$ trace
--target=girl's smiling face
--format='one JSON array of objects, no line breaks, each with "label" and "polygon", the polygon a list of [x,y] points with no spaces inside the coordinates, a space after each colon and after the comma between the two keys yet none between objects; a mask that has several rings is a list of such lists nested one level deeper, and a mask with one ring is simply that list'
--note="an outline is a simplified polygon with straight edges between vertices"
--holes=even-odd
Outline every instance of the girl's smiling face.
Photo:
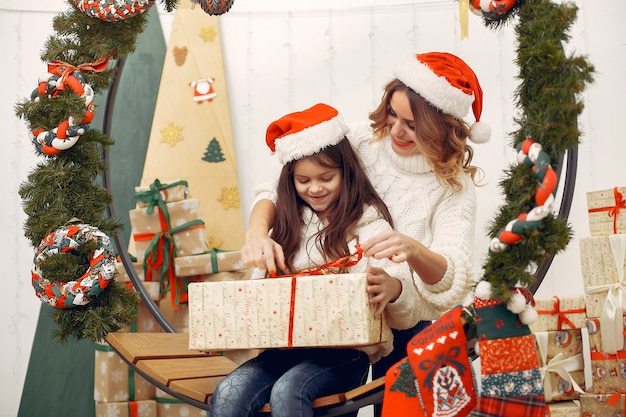
[{"label": "girl's smiling face", "polygon": [[298,161],[294,164],[293,171],[294,185],[299,197],[315,211],[322,220],[327,213],[329,208],[338,200],[341,192],[342,178],[342,173],[340,168],[331,168],[322,165],[310,158],[305,158]]},{"label": "girl's smiling face", "polygon": [[401,156],[410,156],[418,153],[417,136],[415,128],[415,122],[408,97],[405,91],[395,91],[389,101],[389,107],[386,122],[390,130],[392,148],[395,153]]}]

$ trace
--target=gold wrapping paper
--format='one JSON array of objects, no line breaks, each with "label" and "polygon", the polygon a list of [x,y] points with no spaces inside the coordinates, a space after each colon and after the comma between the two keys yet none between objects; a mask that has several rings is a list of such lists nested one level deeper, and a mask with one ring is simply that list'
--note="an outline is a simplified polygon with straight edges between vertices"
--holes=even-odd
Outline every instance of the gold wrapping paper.
[{"label": "gold wrapping paper", "polygon": [[155,393],[155,387],[138,374],[132,370],[108,344],[104,343],[95,343],[94,384],[94,398],[95,402],[108,403],[147,400],[154,399]]},{"label": "gold wrapping paper", "polygon": [[626,187],[615,187],[615,188],[590,192],[587,193],[587,199],[588,215],[591,237],[597,237],[606,236],[617,233],[626,233],[626,203],[623,196],[626,195]]},{"label": "gold wrapping paper", "polygon": [[535,308],[538,314],[537,320],[529,325],[531,331],[536,332],[552,331],[579,328],[586,326],[585,304],[585,299],[583,296],[577,297],[569,297],[561,298],[556,296],[548,299],[535,299]]},{"label": "gold wrapping paper", "polygon": [[166,203],[180,201],[191,197],[188,185],[186,181],[178,179],[168,181],[164,183],[157,179],[149,185],[135,187],[135,194],[137,201],[137,208],[147,207],[151,204],[146,201],[150,195],[152,198],[157,198],[150,194],[158,193],[158,197],[162,201]]},{"label": "gold wrapping paper", "polygon": [[625,410],[625,398],[626,394],[622,393],[618,393],[616,394],[582,394],[580,400],[580,416],[585,417],[611,417],[624,416]]},{"label": "gold wrapping paper", "polygon": [[287,277],[229,282],[189,283],[189,302],[190,350],[223,350],[261,348],[342,346],[352,347],[376,344],[389,339],[391,331],[384,321],[373,317],[374,306],[368,304],[366,274],[339,274],[335,275],[302,276],[295,278]]},{"label": "gold wrapping paper", "polygon": [[157,417],[157,406],[155,400],[144,400],[140,401],[114,402],[102,403],[104,402],[96,402],[95,407],[95,413],[96,417],[109,417],[113,416],[118,417]]},{"label": "gold wrapping paper", "polygon": [[580,404],[574,401],[561,401],[563,402],[552,403],[547,405],[550,411],[546,413],[546,417],[580,417],[581,409]]},{"label": "gold wrapping paper", "polygon": [[196,255],[180,257],[174,258],[176,276],[181,277],[209,274],[214,274],[220,272],[243,270],[245,267],[241,259],[241,255],[240,251],[226,251],[214,250],[207,253]]},{"label": "gold wrapping paper", "polygon": [[626,350],[612,354],[601,352],[591,352],[590,356],[591,360],[592,384],[592,392],[598,394],[610,394],[620,392],[626,392]]},{"label": "gold wrapping paper", "polygon": [[192,406],[170,395],[157,388],[155,400],[157,405],[157,413],[158,417],[207,417],[208,415],[207,411]]},{"label": "gold wrapping paper", "polygon": [[[155,234],[167,228],[162,227],[162,221],[159,213],[160,209],[156,207],[151,214],[147,214],[147,208],[134,209],[129,211],[129,218],[132,229],[131,233],[135,248],[138,262],[143,262],[145,254]],[[207,252],[209,249],[204,225],[190,227],[173,234],[176,247],[176,256],[182,256],[195,255]],[[201,219],[202,213],[199,199],[187,199],[166,204],[170,219],[171,228],[181,227],[187,223]]]}]

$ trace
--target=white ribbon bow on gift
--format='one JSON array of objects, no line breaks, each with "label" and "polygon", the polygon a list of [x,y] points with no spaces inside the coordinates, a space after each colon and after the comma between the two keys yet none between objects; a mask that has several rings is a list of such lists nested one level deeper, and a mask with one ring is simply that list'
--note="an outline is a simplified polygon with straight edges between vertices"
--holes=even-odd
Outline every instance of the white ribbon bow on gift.
[{"label": "white ribbon bow on gift", "polygon": [[626,283],[624,279],[624,260],[626,252],[626,234],[614,234],[608,236],[609,241],[619,280],[615,283],[586,287],[587,294],[608,292],[600,319],[600,323],[602,346],[603,352],[613,353],[624,348],[624,322],[623,317],[626,312]]},{"label": "white ribbon bow on gift", "polygon": [[548,362],[546,363],[547,359],[549,332],[536,332],[535,336],[541,359],[541,366],[540,370],[544,387],[544,393],[546,402],[551,402],[553,397],[551,378],[551,373],[554,373],[563,379],[570,382],[574,390],[580,393],[584,393],[584,391],[573,378],[570,373],[574,371],[582,371],[584,366],[582,353],[577,354],[569,357],[564,357],[564,353],[559,353]]}]

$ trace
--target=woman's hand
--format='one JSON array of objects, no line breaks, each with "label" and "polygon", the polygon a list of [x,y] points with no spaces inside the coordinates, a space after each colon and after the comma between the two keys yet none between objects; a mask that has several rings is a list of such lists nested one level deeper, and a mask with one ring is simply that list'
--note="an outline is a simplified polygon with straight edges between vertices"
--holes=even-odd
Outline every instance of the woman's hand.
[{"label": "woman's hand", "polygon": [[365,242],[361,243],[361,247],[365,256],[369,256],[378,259],[387,258],[396,263],[406,262],[413,257],[414,258],[416,253],[419,249],[419,243],[410,237],[392,230],[389,230],[372,237]]},{"label": "woman's hand", "polygon": [[402,289],[402,284],[400,280],[387,274],[382,268],[374,267],[371,266],[367,268],[367,279],[368,285],[366,290],[370,296],[369,303],[377,306],[373,315],[377,318],[382,315],[387,304],[394,301],[400,296]]},{"label": "woman's hand", "polygon": [[246,242],[241,250],[241,257],[243,262],[246,267],[255,267],[264,270],[268,270],[271,274],[275,274],[277,269],[277,264],[280,265],[282,270],[286,270],[284,263],[284,254],[281,246],[269,237],[266,233],[256,232],[249,232],[246,236]]}]

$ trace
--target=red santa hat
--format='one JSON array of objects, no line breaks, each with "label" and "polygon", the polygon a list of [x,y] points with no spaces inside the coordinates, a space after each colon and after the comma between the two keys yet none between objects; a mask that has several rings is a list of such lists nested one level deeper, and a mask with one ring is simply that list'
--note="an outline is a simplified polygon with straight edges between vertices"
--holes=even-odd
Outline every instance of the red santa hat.
[{"label": "red santa hat", "polygon": [[471,105],[476,122],[471,126],[470,139],[476,143],[484,143],[489,140],[491,133],[489,125],[480,122],[482,107],[482,90],[475,73],[465,62],[456,56],[445,52],[431,52],[412,56],[404,63],[394,71],[394,75],[401,81],[438,109],[457,118],[463,119],[467,114]]},{"label": "red santa hat", "polygon": [[323,103],[319,103],[308,109],[288,114],[273,122],[268,127],[266,133],[266,142],[272,153],[277,155],[281,164],[285,164],[291,161],[300,159],[314,154],[325,148],[339,143],[347,134],[348,128],[336,109]]}]

